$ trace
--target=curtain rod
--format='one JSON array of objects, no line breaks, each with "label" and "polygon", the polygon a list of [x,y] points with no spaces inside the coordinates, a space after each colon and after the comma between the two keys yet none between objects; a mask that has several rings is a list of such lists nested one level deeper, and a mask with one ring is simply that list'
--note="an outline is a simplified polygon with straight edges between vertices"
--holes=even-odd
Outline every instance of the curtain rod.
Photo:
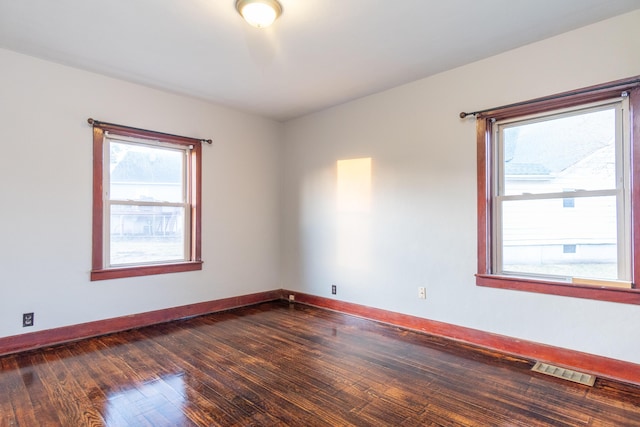
[{"label": "curtain rod", "polygon": [[640,78],[633,78],[633,79],[618,81],[608,85],[592,87],[558,94],[534,99],[500,106],[482,110],[466,113],[468,112],[460,112],[458,116],[462,119],[468,116],[476,116],[480,114],[496,110],[521,106],[568,97],[578,95],[610,89],[613,89],[618,87],[623,88],[628,88],[629,85],[635,85],[640,84]]},{"label": "curtain rod", "polygon": [[88,118],[87,121],[90,125],[95,126],[99,126],[103,125],[108,126],[112,126],[131,129],[137,131],[148,132],[169,137],[188,139],[196,141],[200,141],[202,143],[212,144],[212,139],[201,139],[188,137],[172,134],[154,131],[149,130],[145,129],[127,126],[111,123],[99,121],[92,118]]}]

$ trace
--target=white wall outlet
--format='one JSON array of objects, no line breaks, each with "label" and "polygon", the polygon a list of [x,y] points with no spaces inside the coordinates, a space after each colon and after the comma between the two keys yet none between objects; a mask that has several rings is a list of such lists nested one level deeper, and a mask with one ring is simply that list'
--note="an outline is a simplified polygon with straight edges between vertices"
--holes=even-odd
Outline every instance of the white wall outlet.
[{"label": "white wall outlet", "polygon": [[426,288],[424,287],[419,287],[418,290],[418,298],[421,299],[426,299]]},{"label": "white wall outlet", "polygon": [[294,294],[290,294],[289,297],[289,302],[294,302],[295,300],[295,296]]}]

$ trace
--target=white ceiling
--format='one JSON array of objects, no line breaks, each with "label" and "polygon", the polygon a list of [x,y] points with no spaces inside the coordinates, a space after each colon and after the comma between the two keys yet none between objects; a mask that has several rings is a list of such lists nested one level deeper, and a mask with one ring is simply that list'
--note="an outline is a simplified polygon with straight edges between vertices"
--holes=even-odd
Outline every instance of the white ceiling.
[{"label": "white ceiling", "polygon": [[247,25],[236,12],[233,0],[0,0],[0,47],[119,78],[201,98],[282,121],[316,111],[421,78],[623,13],[640,8],[639,0],[281,0],[283,14],[272,27],[260,30]]}]

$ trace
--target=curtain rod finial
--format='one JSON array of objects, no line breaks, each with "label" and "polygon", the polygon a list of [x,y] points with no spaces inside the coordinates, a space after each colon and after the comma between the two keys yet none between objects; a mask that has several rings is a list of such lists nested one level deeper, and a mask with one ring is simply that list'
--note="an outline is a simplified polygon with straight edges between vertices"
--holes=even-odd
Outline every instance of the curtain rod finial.
[{"label": "curtain rod finial", "polygon": [[88,118],[87,120],[88,124],[93,125],[95,121],[94,120],[93,118]]},{"label": "curtain rod finial", "polygon": [[459,117],[462,119],[466,118],[466,117],[471,115],[475,116],[475,113],[472,113],[460,112]]}]

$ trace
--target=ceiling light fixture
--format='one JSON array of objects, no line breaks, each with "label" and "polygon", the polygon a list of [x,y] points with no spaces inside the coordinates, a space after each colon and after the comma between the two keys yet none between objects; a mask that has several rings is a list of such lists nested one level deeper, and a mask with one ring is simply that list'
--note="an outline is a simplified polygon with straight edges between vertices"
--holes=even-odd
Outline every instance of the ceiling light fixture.
[{"label": "ceiling light fixture", "polygon": [[236,4],[236,8],[242,17],[251,25],[257,28],[262,28],[267,27],[273,23],[278,18],[282,12],[282,8],[280,4],[277,0],[237,0]]}]

